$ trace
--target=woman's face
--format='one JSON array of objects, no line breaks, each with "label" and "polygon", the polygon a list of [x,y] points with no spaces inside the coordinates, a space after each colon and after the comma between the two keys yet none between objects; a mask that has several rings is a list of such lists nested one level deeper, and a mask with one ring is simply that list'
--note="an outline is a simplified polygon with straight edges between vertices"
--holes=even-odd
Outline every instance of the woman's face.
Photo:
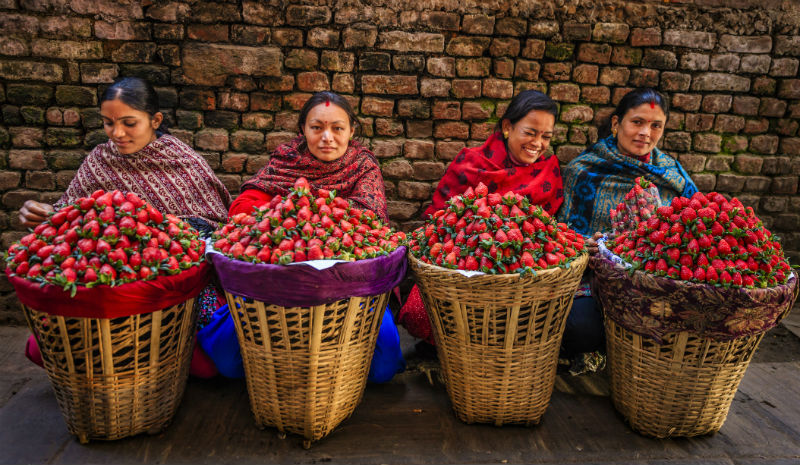
[{"label": "woman's face", "polygon": [[555,117],[551,113],[540,110],[532,110],[514,124],[507,119],[502,119],[503,134],[507,134],[506,138],[510,156],[517,164],[530,164],[535,162],[548,148],[553,135]]},{"label": "woman's face", "polygon": [[614,115],[611,120],[611,128],[617,132],[617,145],[621,153],[636,156],[642,156],[650,153],[663,135],[666,118],[664,111],[659,105],[645,103],[627,110],[621,121]]},{"label": "woman's face", "polygon": [[321,161],[331,162],[339,159],[346,153],[350,139],[353,135],[355,128],[351,125],[347,113],[340,107],[334,104],[321,103],[315,106],[308,112],[303,128],[303,132],[308,148],[312,155]]},{"label": "woman's face", "polygon": [[103,120],[104,131],[117,147],[119,152],[126,155],[136,153],[157,138],[155,131],[161,124],[163,117],[162,113],[158,112],[152,117],[146,112],[134,109],[118,99],[104,101],[100,107],[100,113]]}]

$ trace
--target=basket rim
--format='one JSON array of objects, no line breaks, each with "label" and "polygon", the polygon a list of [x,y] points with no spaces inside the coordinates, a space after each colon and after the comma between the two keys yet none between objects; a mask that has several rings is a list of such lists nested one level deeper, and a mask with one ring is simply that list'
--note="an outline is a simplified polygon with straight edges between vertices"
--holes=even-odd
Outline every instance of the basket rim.
[{"label": "basket rim", "polygon": [[466,280],[475,280],[476,282],[486,280],[500,280],[513,281],[511,280],[523,281],[532,283],[554,274],[570,273],[573,267],[583,265],[585,269],[590,257],[587,251],[577,255],[575,259],[570,262],[569,268],[563,268],[559,267],[551,268],[524,275],[518,273],[492,274],[482,274],[469,277],[464,275],[457,270],[446,268],[433,264],[429,264],[422,261],[414,256],[409,248],[407,254],[411,263],[415,266],[442,274],[454,276],[457,275]]}]

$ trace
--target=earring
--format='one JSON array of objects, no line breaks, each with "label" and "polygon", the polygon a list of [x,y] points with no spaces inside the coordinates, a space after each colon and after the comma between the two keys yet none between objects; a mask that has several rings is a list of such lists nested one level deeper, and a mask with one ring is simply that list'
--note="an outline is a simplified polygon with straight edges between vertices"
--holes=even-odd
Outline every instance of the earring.
[{"label": "earring", "polygon": [[508,139],[508,135],[509,135],[508,131],[504,131],[503,134],[504,138],[507,139]]},{"label": "earring", "polygon": [[615,128],[613,129],[612,130],[612,135],[615,137],[617,137],[617,129]]}]

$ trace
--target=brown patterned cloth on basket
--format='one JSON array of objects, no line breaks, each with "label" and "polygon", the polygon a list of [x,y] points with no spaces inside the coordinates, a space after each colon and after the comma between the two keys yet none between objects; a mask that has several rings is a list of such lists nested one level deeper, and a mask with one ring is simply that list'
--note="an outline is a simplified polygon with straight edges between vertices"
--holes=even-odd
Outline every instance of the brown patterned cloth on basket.
[{"label": "brown patterned cloth on basket", "polygon": [[[623,327],[638,334],[650,337],[660,343],[665,335],[672,332],[689,331],[699,336],[713,338],[717,340],[729,340],[766,331],[774,327],[791,307],[796,299],[800,288],[796,274],[784,285],[765,289],[724,288],[661,277],[639,271],[633,273],[606,257],[597,254],[589,261],[593,270],[592,293],[599,299],[607,316]],[[626,305],[613,305],[618,300],[624,301]]]}]

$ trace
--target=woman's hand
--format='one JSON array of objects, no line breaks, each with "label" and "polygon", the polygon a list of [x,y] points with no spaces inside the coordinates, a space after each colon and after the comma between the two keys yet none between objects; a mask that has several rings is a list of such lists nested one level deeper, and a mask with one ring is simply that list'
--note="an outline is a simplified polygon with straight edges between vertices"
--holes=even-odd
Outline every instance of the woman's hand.
[{"label": "woman's hand", "polygon": [[34,227],[43,222],[54,209],[52,205],[38,202],[31,200],[27,200],[19,211],[19,218],[22,225],[28,227]]},{"label": "woman's hand", "polygon": [[595,255],[599,252],[599,248],[597,242],[597,240],[603,237],[603,232],[596,232],[593,236],[589,238],[585,241],[585,245],[590,255]]}]

